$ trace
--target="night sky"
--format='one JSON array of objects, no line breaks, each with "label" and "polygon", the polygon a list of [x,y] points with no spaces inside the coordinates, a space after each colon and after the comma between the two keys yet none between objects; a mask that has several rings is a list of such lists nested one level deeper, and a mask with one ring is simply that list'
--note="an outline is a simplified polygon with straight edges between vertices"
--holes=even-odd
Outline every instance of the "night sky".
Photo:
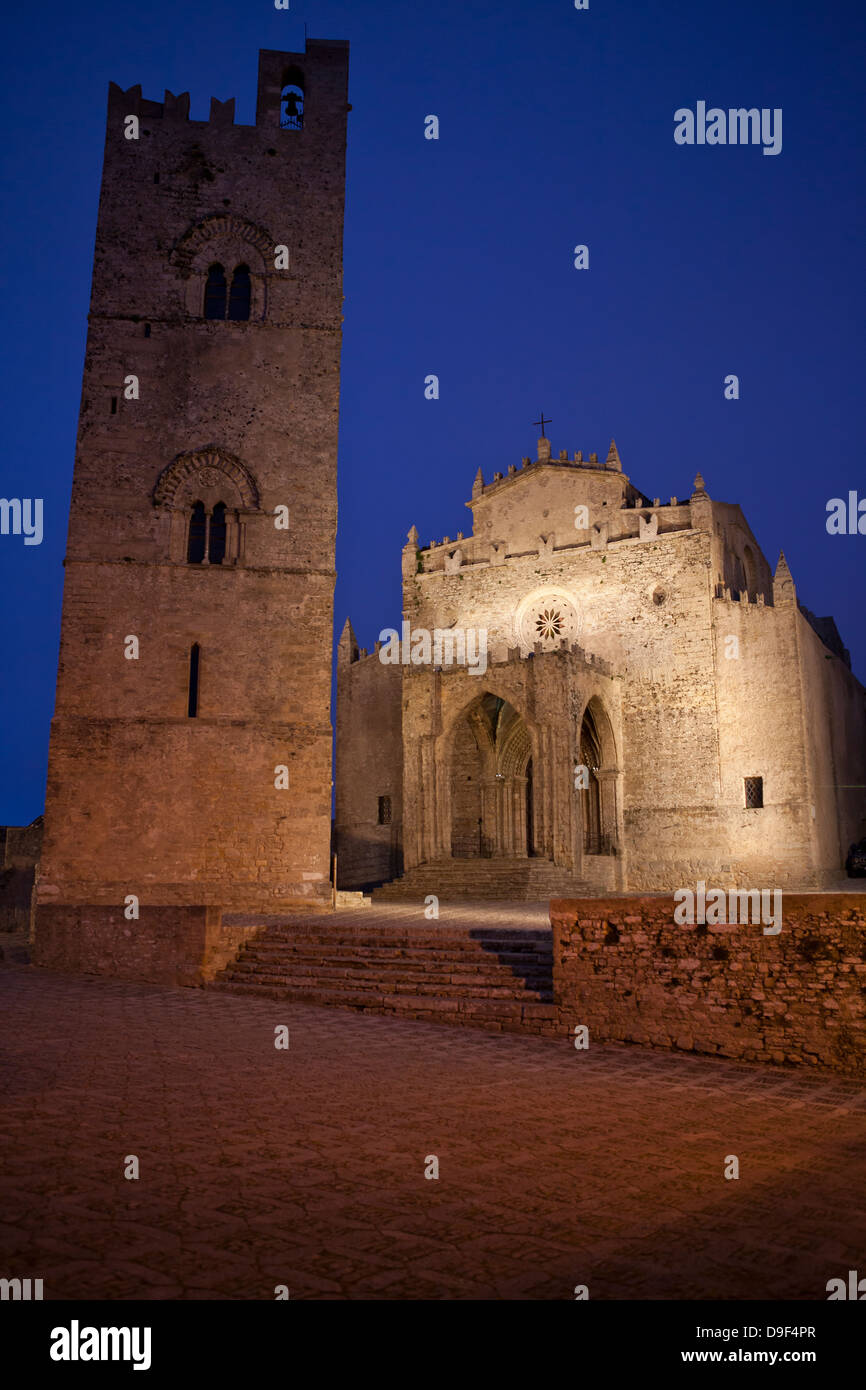
[{"label": "night sky", "polygon": [[[626,473],[649,496],[687,496],[699,468],[711,497],[739,502],[772,567],[783,547],[804,604],[836,619],[859,678],[866,679],[863,567],[866,536],[826,534],[826,502],[853,489],[864,498],[864,90],[866,14],[862,1],[700,0],[592,0],[584,13],[571,0],[311,3],[278,13],[271,0],[98,3],[30,6],[7,19],[2,91],[4,442],[0,497],[44,497],[46,534],[40,547],[0,535],[0,823],[22,824],[41,814],[56,671],[65,544],[109,80],[153,98],[189,90],[193,119],[207,118],[210,97],[237,97],[237,122],[253,123],[258,48],[303,49],[305,20],[311,37],[351,40],[350,97],[336,631],[349,613],[363,646],[400,618],[400,550],[413,521],[423,544],[471,527],[465,503],[479,465],[487,480],[535,449],[539,411],[551,417],[552,448],[605,453],[615,435]],[[674,111],[702,100],[715,107],[783,108],[783,147],[776,157],[755,147],[675,145]],[[722,382],[729,372],[740,376],[740,400],[725,401]],[[574,270],[573,247],[590,246],[590,270]],[[424,400],[424,377],[440,376],[440,400]],[[440,117],[440,141],[423,139],[427,114]]]}]

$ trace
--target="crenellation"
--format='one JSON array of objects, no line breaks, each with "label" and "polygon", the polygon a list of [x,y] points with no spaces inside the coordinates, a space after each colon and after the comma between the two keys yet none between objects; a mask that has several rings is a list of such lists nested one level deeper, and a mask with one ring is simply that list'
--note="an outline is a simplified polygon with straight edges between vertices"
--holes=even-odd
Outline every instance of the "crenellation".
[{"label": "crenellation", "polygon": [[[848,844],[866,831],[864,706],[864,690],[837,656],[843,649],[831,621],[801,610],[784,556],[773,574],[739,506],[710,499],[700,473],[688,499],[652,500],[608,460],[549,459],[545,439],[535,462],[472,489],[473,532],[460,541],[461,565],[444,542],[426,550],[419,582],[404,586],[404,617],[413,629],[484,633],[485,667],[406,665],[402,670],[402,717],[385,756],[403,766],[401,835],[408,883],[421,866],[464,858],[533,855],[598,890],[664,890],[717,872],[748,886],[774,856],[777,884],[826,887],[840,870]],[[828,787],[820,769],[827,765],[853,768],[850,790]],[[338,747],[343,776],[350,776],[360,746]],[[746,805],[746,782],[761,780],[761,809]],[[576,797],[573,777],[584,764],[590,785]]]},{"label": "crenellation", "polygon": [[[261,55],[259,91],[296,65],[311,81],[303,129],[280,129],[280,88],[261,103],[256,126],[234,125],[234,100],[212,101],[210,121],[189,121],[189,93],[155,102],[111,84],[67,552],[56,712],[52,726],[36,940],[62,941],[74,928],[62,905],[116,904],[120,885],[152,905],[216,908],[327,902],[331,809],[330,694],[342,288],[342,236],[348,57],[346,46],[308,43],[305,52]],[[360,655],[350,629],[338,650],[338,667],[352,668]],[[247,382],[255,376],[257,409],[250,413]],[[138,648],[128,660],[125,634],[133,634]],[[289,265],[280,269],[279,246],[288,249]]]}]

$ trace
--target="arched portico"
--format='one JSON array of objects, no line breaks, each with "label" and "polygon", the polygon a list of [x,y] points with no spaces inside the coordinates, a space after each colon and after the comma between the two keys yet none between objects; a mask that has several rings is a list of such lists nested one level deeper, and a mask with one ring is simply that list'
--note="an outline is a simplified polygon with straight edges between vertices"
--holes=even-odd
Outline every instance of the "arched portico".
[{"label": "arched portico", "polygon": [[487,690],[458,716],[447,744],[448,754],[447,785],[450,816],[450,854],[456,858],[491,857],[526,857],[534,852],[532,840],[532,740],[528,726],[513,704]]}]

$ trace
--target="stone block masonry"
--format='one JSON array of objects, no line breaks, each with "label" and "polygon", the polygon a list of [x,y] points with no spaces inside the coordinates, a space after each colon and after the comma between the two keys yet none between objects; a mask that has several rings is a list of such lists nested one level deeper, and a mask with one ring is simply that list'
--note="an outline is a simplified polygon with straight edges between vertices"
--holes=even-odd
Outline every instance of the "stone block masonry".
[{"label": "stone block masonry", "polygon": [[713,927],[675,925],[673,898],[652,897],[552,901],[554,994],[564,1029],[587,1025],[591,1041],[615,1041],[712,1054],[742,1060],[819,1066],[866,1077],[866,895],[854,893],[784,894],[782,933],[765,937],[760,925]]},{"label": "stone block masonry", "polygon": [[[340,353],[342,325],[342,243],[349,45],[309,39],[303,52],[260,52],[255,125],[235,125],[232,102],[213,102],[208,121],[189,120],[189,95],[148,100],[138,87],[111,86],[67,550],[57,698],[51,734],[43,851],[37,886],[35,958],[41,963],[149,980],[192,980],[217,947],[206,938],[221,909],[315,907],[329,901],[331,750],[330,697]],[[284,92],[303,92],[303,120],[286,117]],[[122,909],[130,893],[141,901],[141,920],[126,923]]]},{"label": "stone block masonry", "polygon": [[224,921],[220,908],[201,905],[142,907],[137,920],[126,920],[123,909],[90,904],[78,906],[62,905],[41,907],[33,951],[34,965],[64,972],[103,976],[164,986],[199,986],[210,980],[231,961],[257,927]]}]

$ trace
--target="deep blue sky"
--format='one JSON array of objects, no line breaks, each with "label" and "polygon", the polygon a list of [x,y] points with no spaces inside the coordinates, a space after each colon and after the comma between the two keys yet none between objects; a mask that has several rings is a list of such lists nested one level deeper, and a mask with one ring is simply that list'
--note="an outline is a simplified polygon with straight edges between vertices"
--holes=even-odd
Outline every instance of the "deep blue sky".
[{"label": "deep blue sky", "polygon": [[[350,39],[351,68],[336,628],[350,613],[363,645],[400,616],[400,548],[413,521],[424,543],[469,527],[465,504],[478,465],[488,477],[533,451],[539,410],[552,416],[552,447],[604,453],[615,434],[627,473],[650,496],[687,495],[699,467],[713,496],[740,502],[771,564],[784,547],[804,604],[835,616],[860,679],[866,678],[863,566],[866,537],[826,535],[825,502],[854,488],[864,495],[864,92],[866,9],[860,0],[729,0],[724,5],[687,0],[592,0],[589,12],[575,12],[572,0],[417,0],[295,4],[286,15],[267,0],[59,4],[54,0],[7,19],[2,95],[4,440],[0,496],[45,498],[47,536],[39,548],[0,536],[0,823],[25,823],[43,810],[49,722],[53,707],[65,543],[109,79],[160,100],[164,89],[191,92],[193,118],[206,119],[211,95],[237,98],[237,121],[253,122],[258,47],[303,49],[304,20],[312,37]],[[783,108],[783,151],[775,158],[751,147],[680,148],[673,141],[673,111],[702,99],[711,105]],[[741,400],[725,402],[721,383],[729,371],[740,376]],[[590,272],[573,270],[572,246],[590,245]],[[441,400],[424,401],[423,378],[440,375]],[[423,118],[440,116],[440,142],[423,140]]]}]

